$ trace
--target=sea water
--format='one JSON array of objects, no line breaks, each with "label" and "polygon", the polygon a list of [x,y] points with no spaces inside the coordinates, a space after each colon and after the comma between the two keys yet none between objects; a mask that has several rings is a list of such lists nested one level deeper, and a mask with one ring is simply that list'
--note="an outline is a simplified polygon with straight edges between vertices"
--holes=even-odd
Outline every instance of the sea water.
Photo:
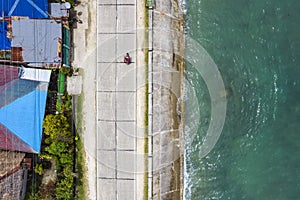
[{"label": "sea water", "polygon": [[[211,152],[203,158],[199,155],[200,148],[211,121],[212,102],[207,84],[197,72],[197,66],[187,59],[187,67],[186,77],[196,97],[196,102],[186,104],[186,122],[187,126],[185,160],[185,198],[199,200],[221,199],[246,200],[295,200],[300,199],[300,0],[186,0],[186,37],[192,38],[206,50],[217,66],[224,83],[227,109],[224,126],[219,139]],[[196,124],[197,128],[188,127]]]}]

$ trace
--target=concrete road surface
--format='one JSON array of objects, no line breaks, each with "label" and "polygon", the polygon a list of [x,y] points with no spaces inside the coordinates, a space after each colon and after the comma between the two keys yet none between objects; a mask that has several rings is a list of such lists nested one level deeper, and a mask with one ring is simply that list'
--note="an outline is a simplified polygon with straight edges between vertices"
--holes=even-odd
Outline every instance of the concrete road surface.
[{"label": "concrete road surface", "polygon": [[[97,199],[106,200],[131,200],[136,199],[136,143],[136,57],[136,0],[117,0],[112,2],[111,0],[98,0],[97,9],[97,58],[96,81],[97,85],[96,92],[97,114],[97,145],[96,149],[97,161],[97,181]],[[129,66],[123,63],[123,57],[128,52],[132,58],[132,62]]]}]

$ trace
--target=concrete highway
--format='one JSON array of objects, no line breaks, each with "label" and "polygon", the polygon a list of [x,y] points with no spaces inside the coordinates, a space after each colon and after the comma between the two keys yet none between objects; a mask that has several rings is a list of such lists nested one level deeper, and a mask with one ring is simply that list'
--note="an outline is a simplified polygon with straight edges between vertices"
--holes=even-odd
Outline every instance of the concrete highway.
[{"label": "concrete highway", "polygon": [[[96,152],[97,180],[97,199],[106,200],[129,200],[136,199],[136,152],[137,148],[136,139],[136,72],[136,0],[117,0],[112,2],[111,0],[98,0],[97,9],[97,52],[96,85],[96,94],[97,114],[96,118],[97,130]],[[130,54],[132,61],[130,65],[123,64],[123,58],[126,53]]]}]

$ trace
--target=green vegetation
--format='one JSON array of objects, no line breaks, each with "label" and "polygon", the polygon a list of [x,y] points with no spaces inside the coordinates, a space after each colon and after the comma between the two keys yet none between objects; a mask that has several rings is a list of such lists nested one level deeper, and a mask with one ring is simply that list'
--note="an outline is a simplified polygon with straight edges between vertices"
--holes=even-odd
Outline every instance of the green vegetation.
[{"label": "green vegetation", "polygon": [[75,5],[75,1],[73,0],[67,0],[65,1],[61,0],[57,0],[55,1],[59,3],[68,2],[73,6]]},{"label": "green vegetation", "polygon": [[[149,68],[148,63],[148,55],[149,53],[148,48],[148,44],[149,34],[147,30],[149,27],[148,15],[149,15],[148,9],[145,9],[145,17],[144,15],[145,21],[145,41],[146,47],[144,52],[145,72],[146,78],[145,83],[146,81],[145,90],[145,117],[144,115],[145,123],[145,129],[144,136],[145,140],[144,143],[145,163],[144,185],[144,200],[148,200],[148,172],[148,147],[148,106],[149,102],[148,97],[148,90],[149,86],[148,82],[149,82],[148,72]],[[145,4],[146,6],[146,1]]]},{"label": "green vegetation", "polygon": [[37,164],[34,169],[35,173],[39,174],[40,175],[44,174],[43,173],[43,168],[42,164]]},{"label": "green vegetation", "polygon": [[84,200],[87,199],[86,194],[87,188],[86,179],[84,175],[86,172],[87,171],[85,165],[84,166],[85,160],[85,156],[83,144],[80,139],[78,142],[76,142],[76,151],[77,149],[76,158],[76,166],[78,177],[76,180],[76,188],[77,194],[76,199],[80,200]]},{"label": "green vegetation", "polygon": [[65,75],[60,69],[58,77],[58,93],[62,95],[63,94],[65,93]]},{"label": "green vegetation", "polygon": [[72,76],[72,75],[74,71],[72,68],[64,66],[62,66],[60,70],[62,73],[68,76]]},{"label": "green vegetation", "polygon": [[72,126],[71,128],[72,120],[72,114],[71,110],[72,106],[71,96],[69,95],[61,98],[66,101],[62,105],[60,111],[64,114],[50,115],[46,116],[43,124],[45,136],[45,143],[49,145],[45,148],[45,152],[54,159],[58,176],[58,181],[56,182],[55,195],[56,199],[70,199],[72,196],[72,189],[74,181],[73,173],[74,153],[74,145],[73,147],[74,138],[72,134]]},{"label": "green vegetation", "polygon": [[35,173],[29,173],[29,181],[28,187],[29,185],[28,192],[25,199],[34,200],[54,200],[55,198],[55,183],[52,181],[50,181],[46,184],[42,184],[42,176],[46,168],[47,169],[48,168],[47,163],[48,162],[43,162],[41,163],[37,163],[35,168],[34,169]]},{"label": "green vegetation", "polygon": [[[29,197],[29,199],[57,199],[59,200],[72,199],[75,180],[77,185],[82,184],[83,172],[82,168],[84,161],[82,157],[83,149],[81,141],[78,139],[78,135],[74,136],[72,133],[72,98],[69,94],[65,96],[62,96],[63,104],[62,102],[60,113],[55,115],[50,114],[46,116],[43,125],[44,130],[43,147],[44,151],[39,155],[40,163],[36,163],[35,172],[37,174],[42,175],[45,168],[50,168],[45,165],[50,161],[55,163],[55,172],[57,176],[56,182],[51,181],[46,184],[39,183],[40,185],[34,187],[36,188]],[[79,175],[72,170],[75,164],[75,160],[74,159],[75,155],[79,159],[76,163],[76,167],[79,172]],[[78,199],[80,198],[76,197],[74,198]]]},{"label": "green vegetation", "polygon": [[58,76],[58,94],[56,106],[56,109],[58,112],[61,111],[62,107],[61,109],[62,104],[62,100],[60,95],[64,94],[65,92],[65,75],[60,69]]},{"label": "green vegetation", "polygon": [[33,194],[29,196],[28,200],[42,200],[42,198],[40,194],[38,193],[33,193]]},{"label": "green vegetation", "polygon": [[[83,104],[84,94],[82,94],[76,98],[76,114],[75,112],[76,117],[76,121],[75,123],[77,128],[76,143],[76,169],[78,177],[76,180],[76,188],[77,194],[76,199],[81,200],[89,199],[86,197],[87,185],[87,181],[85,177],[85,174],[87,170],[85,164],[85,154],[84,147],[82,141],[83,140],[80,140],[82,133],[82,131],[80,127],[82,127],[82,114]],[[79,75],[83,75],[80,69],[79,74]]]}]

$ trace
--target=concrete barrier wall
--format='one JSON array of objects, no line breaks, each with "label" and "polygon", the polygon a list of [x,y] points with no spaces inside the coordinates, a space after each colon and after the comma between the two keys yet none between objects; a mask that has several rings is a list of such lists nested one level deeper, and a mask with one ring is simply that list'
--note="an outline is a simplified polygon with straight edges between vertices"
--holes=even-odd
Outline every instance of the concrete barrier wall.
[{"label": "concrete barrier wall", "polygon": [[149,127],[148,132],[149,152],[148,156],[149,160],[148,165],[149,173],[148,180],[149,184],[148,199],[158,200],[167,199],[177,200],[182,198],[182,185],[181,176],[183,167],[182,164],[183,154],[180,139],[183,133],[179,129],[181,121],[177,114],[176,108],[182,85],[181,79],[183,67],[178,67],[180,60],[177,59],[185,55],[177,55],[183,52],[184,45],[179,45],[182,41],[181,34],[173,33],[177,31],[183,31],[183,23],[177,23],[183,20],[178,10],[178,5],[176,0],[156,0],[155,7],[153,10],[149,10],[149,66],[148,75],[149,85],[148,92],[149,114],[148,112]]}]

